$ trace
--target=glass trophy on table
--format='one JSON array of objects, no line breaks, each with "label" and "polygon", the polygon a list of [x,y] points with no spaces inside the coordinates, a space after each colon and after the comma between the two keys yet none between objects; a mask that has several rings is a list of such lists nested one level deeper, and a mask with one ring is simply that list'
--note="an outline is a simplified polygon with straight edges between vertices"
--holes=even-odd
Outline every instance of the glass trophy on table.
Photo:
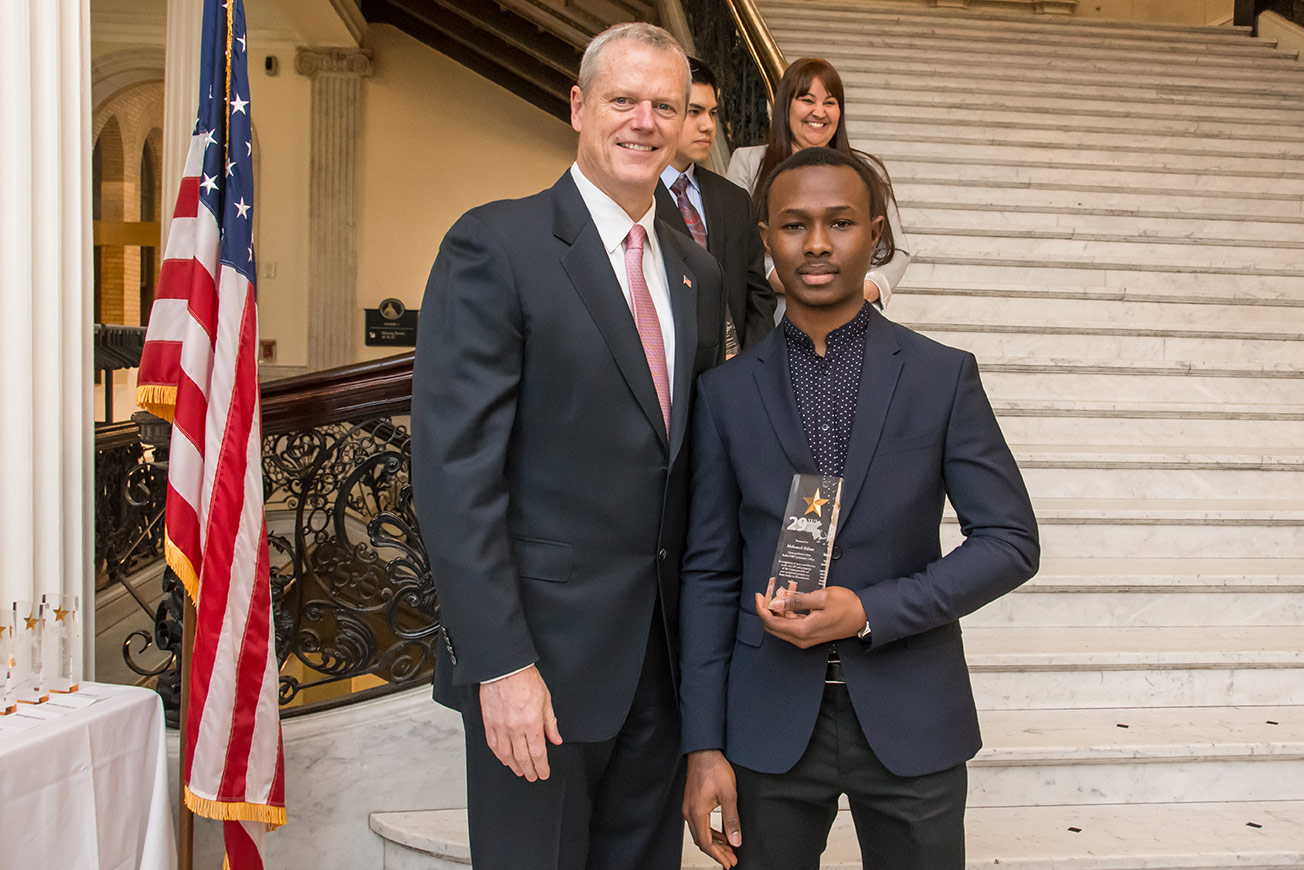
[{"label": "glass trophy on table", "polygon": [[778,597],[790,594],[811,592],[825,587],[840,507],[841,477],[829,475],[797,473],[793,477],[771,572],[773,589],[766,593]]},{"label": "glass trophy on table", "polygon": [[12,609],[2,615],[0,622],[0,664],[4,665],[0,673],[0,715],[7,715],[16,711],[16,695],[13,677],[14,665],[14,615]]},{"label": "glass trophy on table", "polygon": [[43,631],[43,658],[46,690],[57,693],[71,693],[78,691],[82,668],[82,644],[79,607],[79,598],[76,594],[58,593],[47,593],[42,596],[42,603],[45,620]]},{"label": "glass trophy on table", "polygon": [[48,700],[48,693],[45,689],[43,667],[43,605],[35,601],[16,601],[13,606],[14,638],[14,664],[12,678],[18,703],[39,704]]}]

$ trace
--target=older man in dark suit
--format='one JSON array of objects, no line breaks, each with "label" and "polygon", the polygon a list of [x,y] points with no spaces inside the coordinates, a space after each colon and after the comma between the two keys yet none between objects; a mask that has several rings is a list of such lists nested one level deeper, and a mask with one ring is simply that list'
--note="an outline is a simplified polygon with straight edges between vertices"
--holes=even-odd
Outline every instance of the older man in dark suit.
[{"label": "older man in dark suit", "polygon": [[466,727],[468,802],[472,858],[478,870],[501,868],[679,868],[682,842],[680,733],[675,696],[678,596],[687,482],[685,439],[696,374],[723,359],[724,309],[718,265],[704,250],[654,217],[653,191],[680,135],[689,86],[686,57],[668,33],[643,23],[606,30],[589,44],[571,97],[572,125],[579,133],[577,161],[552,188],[525,199],[484,205],[465,214],[446,235],[428,282],[419,330],[412,409],[414,486],[420,523],[440,600],[444,639],[436,669],[435,699],[461,711]]},{"label": "older man in dark suit", "polygon": [[[762,233],[789,297],[785,321],[759,345],[701,378],[693,425],[691,507],[681,603],[683,740],[690,759],[684,809],[697,844],[723,865],[756,870],[815,870],[842,794],[849,799],[865,867],[880,870],[963,870],[966,763],[981,745],[958,619],[1031,578],[1040,557],[1036,523],[1023,482],[982,388],[973,354],[946,347],[884,319],[863,297],[862,282],[890,201],[882,181],[863,162],[820,147],[801,150],[775,169],[762,210]],[[770,598],[771,567],[794,472],[842,477],[841,506],[825,589]],[[944,556],[938,538],[943,505],[949,496],[966,539]],[[722,805],[723,831],[711,831],[710,811]]]},{"label": "older man in dark suit", "polygon": [[661,176],[662,183],[656,191],[658,217],[708,250],[722,266],[727,313],[726,322],[726,350],[728,357],[757,343],[774,328],[775,295],[765,275],[764,253],[748,191],[698,164],[709,156],[717,131],[717,86],[714,72],[700,60],[689,58],[692,80],[687,117],[674,157]]}]

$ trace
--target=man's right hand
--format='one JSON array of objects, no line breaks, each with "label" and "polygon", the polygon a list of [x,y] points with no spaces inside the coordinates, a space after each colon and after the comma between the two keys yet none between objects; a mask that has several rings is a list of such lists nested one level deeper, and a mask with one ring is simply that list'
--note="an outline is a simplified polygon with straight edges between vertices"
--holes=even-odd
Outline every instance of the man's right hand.
[{"label": "man's right hand", "polygon": [[523,776],[530,782],[547,779],[550,773],[545,738],[556,746],[562,743],[551,701],[550,693],[537,668],[532,666],[513,675],[480,685],[480,699],[482,718],[489,748],[501,762],[519,776]]},{"label": "man's right hand", "polygon": [[[683,808],[683,814],[694,842],[702,852],[725,868],[735,867],[739,861],[733,849],[742,845],[738,812],[735,773],[720,750],[704,750],[690,753],[687,758],[687,779]],[[718,806],[721,810],[723,832],[711,828],[710,815]]]}]

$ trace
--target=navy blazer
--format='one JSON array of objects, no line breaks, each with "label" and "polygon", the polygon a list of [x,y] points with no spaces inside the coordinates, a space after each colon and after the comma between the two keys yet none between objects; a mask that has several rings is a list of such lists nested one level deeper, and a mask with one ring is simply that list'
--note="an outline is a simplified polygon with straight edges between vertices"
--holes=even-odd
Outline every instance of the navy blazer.
[{"label": "navy blazer", "polygon": [[[958,619],[1027,581],[1037,570],[1039,547],[1035,518],[1025,487],[984,392],[973,355],[936,343],[871,311],[857,408],[844,473],[842,505],[828,581],[857,591],[872,629],[872,647],[852,637],[837,642],[851,699],[869,744],[889,771],[909,777],[944,770],[971,758],[981,745]],[[681,703],[685,751],[723,749],[730,761],[761,772],[784,773],[802,756],[813,730],[823,693],[828,648],[801,649],[766,633],[754,607],[754,594],[766,589],[792,475],[817,472],[795,405],[783,329],[776,330],[759,345],[701,377],[692,427],[693,470],[681,603]],[[966,541],[943,557],[938,530],[947,497],[956,509]]]},{"label": "navy blazer", "polygon": [[412,467],[416,509],[438,596],[446,642],[439,645],[435,679],[436,699],[479,721],[478,684],[536,662],[551,692],[560,732],[567,740],[598,741],[612,737],[625,719],[640,675],[655,602],[660,598],[667,643],[678,649],[676,619],[687,493],[687,423],[697,373],[723,359],[719,265],[701,248],[659,222],[657,227],[673,314],[676,345],[669,437],[636,326],[593,221],[568,170],[552,188],[524,199],[491,203],[468,211],[445,235],[429,278],[419,320],[412,398]]}]

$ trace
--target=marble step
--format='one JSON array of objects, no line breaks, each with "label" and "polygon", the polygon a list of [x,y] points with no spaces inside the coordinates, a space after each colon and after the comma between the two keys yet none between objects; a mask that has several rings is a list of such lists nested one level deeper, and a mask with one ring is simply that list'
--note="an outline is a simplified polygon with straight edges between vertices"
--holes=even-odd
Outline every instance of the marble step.
[{"label": "marble step", "polygon": [[1003,102],[987,99],[942,98],[934,102],[911,96],[894,97],[889,94],[879,94],[848,102],[848,115],[857,118],[883,116],[893,118],[910,117],[921,123],[960,123],[966,125],[1016,125],[1077,126],[1087,128],[1123,128],[1132,133],[1187,135],[1211,138],[1231,134],[1246,137],[1266,136],[1288,141],[1298,140],[1300,133],[1300,122],[1295,119],[1260,117],[1250,121],[1222,116],[1212,111],[1202,114],[1193,109],[1188,115],[1159,113],[1140,107],[1106,108],[1079,108],[1071,106],[1055,109],[1038,108],[1016,98]]},{"label": "marble step", "polygon": [[1219,109],[1304,110],[1304,100],[1298,93],[1266,91],[1249,85],[1239,90],[1213,87],[1204,83],[1175,86],[1171,80],[1158,76],[1099,77],[1084,81],[1082,75],[1050,77],[1043,71],[1008,72],[1004,69],[960,76],[931,67],[921,69],[908,63],[901,69],[894,63],[887,70],[861,61],[839,69],[845,83],[854,82],[859,89],[870,86],[899,95],[943,92],[954,95],[998,97],[1002,100],[1032,98],[1086,98],[1092,100],[1114,100],[1121,104],[1167,107],[1203,105]]},{"label": "marble step", "polygon": [[1248,245],[1235,240],[1220,244],[1189,239],[1168,239],[1118,233],[1075,233],[1071,231],[1006,229],[993,220],[989,228],[939,227],[907,231],[911,254],[919,256],[983,256],[996,253],[1002,256],[1060,261],[1077,258],[1089,258],[1120,263],[1142,262],[1153,265],[1165,265],[1176,271],[1192,266],[1211,268],[1241,267],[1292,270],[1304,279],[1304,270],[1297,268],[1304,260],[1304,242],[1260,242],[1247,238]]},{"label": "marble step", "polygon": [[1246,154],[1234,155],[1226,152],[1176,153],[1143,152],[1119,149],[1095,149],[1079,147],[1053,147],[1016,144],[967,144],[955,141],[935,142],[904,142],[891,138],[879,138],[871,129],[867,135],[853,137],[853,145],[880,158],[892,172],[898,161],[944,162],[993,166],[1017,166],[1041,169],[1066,169],[1088,171],[1125,171],[1149,175],[1212,174],[1236,177],[1265,178],[1279,177],[1297,180],[1304,176],[1304,156],[1277,158]]},{"label": "marble step", "polygon": [[762,0],[758,4],[768,22],[780,16],[809,15],[819,18],[834,17],[839,21],[858,21],[915,25],[927,29],[943,27],[955,32],[974,32],[983,31],[1030,36],[1038,34],[1094,34],[1104,38],[1137,38],[1145,40],[1160,38],[1167,44],[1184,43],[1227,43],[1238,44],[1251,38],[1252,28],[1245,26],[1205,26],[1158,22],[1141,23],[1080,17],[1058,18],[1003,13],[989,8],[968,10],[937,8],[921,9],[918,3],[853,2],[826,0],[798,2],[779,0]]},{"label": "marble step", "polygon": [[1090,185],[1070,181],[1033,183],[1029,181],[974,180],[926,176],[908,176],[897,173],[893,176],[894,191],[898,201],[949,199],[953,203],[969,206],[987,206],[997,214],[1009,206],[1038,208],[1044,210],[1086,208],[1171,212],[1181,212],[1196,217],[1205,214],[1241,214],[1256,220],[1281,218],[1296,219],[1304,216],[1300,198],[1261,192],[1226,193],[1176,190],[1151,187],[1127,189],[1111,185]]},{"label": "marble step", "polygon": [[[1222,364],[1221,369],[1244,368],[1248,365],[1298,366],[1304,363],[1304,340],[1288,326],[1275,332],[1270,325],[1241,324],[1223,331],[1200,324],[1147,326],[1110,323],[1054,324],[1045,320],[1020,322],[1010,320],[1000,323],[968,323],[956,320],[908,320],[889,310],[889,318],[947,345],[971,351],[981,359],[1012,358],[1056,359],[1103,363],[1111,360],[1184,363],[1193,360]],[[1268,410],[1290,411],[1291,407],[1278,404]],[[995,394],[993,398],[1012,398]]]},{"label": "marble step", "polygon": [[1290,626],[1102,627],[1035,626],[965,627],[964,642],[977,704],[981,710],[996,710],[1259,706],[1304,705],[1304,656],[1299,625]]},{"label": "marble step", "polygon": [[1133,62],[1122,64],[1087,58],[1063,57],[1056,55],[1029,56],[1007,55],[994,65],[989,58],[974,58],[957,54],[941,55],[925,50],[896,47],[863,54],[845,53],[835,63],[845,81],[871,79],[880,75],[910,76],[922,80],[964,86],[982,82],[1003,83],[1044,82],[1055,86],[1154,87],[1175,95],[1206,93],[1215,99],[1240,94],[1256,99],[1282,98],[1290,100],[1298,99],[1298,82],[1304,78],[1304,71],[1278,67],[1274,76],[1265,78],[1253,64],[1215,69],[1175,58],[1161,62]]},{"label": "marble step", "polygon": [[1304,365],[1257,370],[1227,366],[1221,369],[1190,370],[1185,365],[1127,361],[1116,362],[1111,365],[1082,365],[1070,360],[1029,359],[1016,362],[984,366],[982,378],[989,396],[1007,400],[1054,398],[1069,395],[1081,400],[1144,402],[1195,402],[1209,404],[1230,402],[1304,406]]},{"label": "marble step", "polygon": [[1188,100],[1148,99],[1140,97],[1101,96],[1095,88],[1084,86],[1074,92],[1064,93],[1005,90],[986,88],[953,88],[939,81],[912,88],[891,85],[871,77],[845,82],[847,105],[854,107],[870,106],[893,107],[899,105],[949,107],[971,107],[986,110],[1033,111],[1064,115],[1119,116],[1141,119],[1205,119],[1222,122],[1231,121],[1251,125],[1284,124],[1297,125],[1304,116],[1304,105],[1296,102],[1279,102],[1273,105],[1239,104],[1232,99]]},{"label": "marble step", "polygon": [[914,258],[909,271],[911,281],[922,284],[990,284],[1031,285],[1037,287],[1099,287],[1103,290],[1123,290],[1134,287],[1155,291],[1201,294],[1244,292],[1258,298],[1279,298],[1291,300],[1304,298],[1304,271],[1298,268],[1227,266],[1175,267],[1171,264],[1138,263],[1084,258],[1057,260],[1002,257],[996,252],[989,256],[971,256],[932,255]]},{"label": "marble step", "polygon": [[1001,288],[921,287],[904,282],[894,291],[887,314],[898,322],[931,322],[950,320],[967,323],[1033,322],[1037,320],[1058,324],[1088,323],[1153,328],[1179,327],[1276,330],[1304,328],[1304,298],[1294,305],[1273,304],[1272,300],[1248,300],[1257,304],[1225,304],[1196,297],[1146,297],[1092,292],[1087,288],[1070,288],[1070,293],[1054,294],[1060,288],[1048,288],[1044,296],[1005,291]]},{"label": "marble step", "polygon": [[850,20],[839,21],[835,26],[809,18],[793,17],[766,22],[787,57],[818,56],[816,48],[837,65],[834,55],[841,53],[881,56],[897,50],[931,50],[943,59],[955,56],[979,57],[990,56],[1024,58],[1049,56],[1091,60],[1111,60],[1121,64],[1175,62],[1199,67],[1244,66],[1251,64],[1261,70],[1289,69],[1298,53],[1279,49],[1272,42],[1258,39],[1214,44],[1167,43],[1162,40],[1112,40],[1095,35],[1034,38],[1012,35],[1004,37],[941,30],[930,33],[918,28],[867,25]]},{"label": "marble step", "polygon": [[1131,167],[1076,161],[1072,163],[1003,160],[999,162],[983,157],[973,157],[959,152],[951,156],[913,157],[897,153],[879,154],[894,181],[920,178],[942,180],[962,180],[971,185],[982,182],[1018,183],[1028,185],[1077,185],[1096,188],[1146,189],[1162,193],[1175,192],[1213,196],[1228,194],[1240,196],[1257,193],[1270,194],[1276,197],[1304,193],[1304,173],[1261,173],[1254,170],[1243,172],[1228,170],[1189,171]]},{"label": "marble step", "polygon": [[[1091,870],[1285,870],[1304,866],[1304,801],[1045,806],[973,807],[966,812],[966,870]],[[470,865],[465,808],[404,812],[370,812],[370,829],[384,840],[384,870],[460,870]],[[839,811],[820,862],[820,870],[862,870],[860,853],[849,811]],[[696,849],[686,831],[682,865],[685,870],[703,870],[720,866]]]},{"label": "marble step", "polygon": [[911,142],[941,142],[958,144],[1012,144],[1066,149],[1103,148],[1157,155],[1167,152],[1297,158],[1304,154],[1304,137],[1287,134],[1268,136],[1252,136],[1228,133],[1212,138],[1193,132],[1148,132],[1102,120],[1073,123],[1051,123],[1029,119],[1017,126],[991,123],[978,123],[966,118],[922,119],[905,112],[867,112],[852,105],[845,116],[852,141],[869,140],[876,136],[889,136],[907,146]]},{"label": "marble step", "polygon": [[1259,58],[1293,53],[1268,39],[1230,38],[1214,33],[1212,40],[1189,34],[1184,38],[1171,38],[1168,33],[1140,30],[1128,32],[1079,30],[1071,27],[1041,30],[1022,28],[1008,29],[1000,25],[957,27],[950,21],[895,21],[885,17],[846,14],[813,6],[802,10],[773,9],[766,17],[767,26],[779,41],[807,41],[827,36],[843,41],[864,40],[874,45],[913,47],[923,43],[935,46],[940,52],[953,51],[979,43],[984,50],[1005,52],[1017,57],[1041,51],[1110,52],[1151,60],[1157,56],[1171,57],[1177,63],[1206,58]]},{"label": "marble step", "polygon": [[[1239,558],[1304,552],[1304,501],[1296,499],[1229,499],[1133,498],[1122,499],[1034,497],[1042,553],[1059,557],[1071,556],[1196,558],[1201,557]],[[964,541],[953,511],[946,509],[941,529],[942,552],[946,552]]]},{"label": "marble step", "polygon": [[989,204],[970,204],[966,207],[943,201],[898,200],[907,236],[911,238],[917,233],[956,235],[968,233],[993,237],[1026,236],[1112,242],[1134,240],[1138,242],[1204,246],[1210,254],[1230,248],[1260,249],[1270,247],[1304,250],[1304,217],[1263,220],[1240,215],[1215,217],[1174,212],[1129,213],[1123,210],[1107,213],[1085,209],[1059,210],[1004,206],[998,212]]},{"label": "marble step", "polygon": [[1304,492],[1304,454],[1297,450],[1261,451],[1238,450],[1196,452],[1162,451],[1132,446],[1114,448],[1088,447],[1071,450],[1056,446],[1029,447],[1015,444],[1014,452],[1030,494],[1039,498],[1110,499],[1128,498],[1287,499]]},{"label": "marble step", "polygon": [[967,627],[1044,627],[1057,625],[1091,627],[1160,627],[1294,625],[1304,624],[1304,559],[1113,559],[1085,557],[1076,559],[1046,557],[1037,576],[1014,591],[964,618]]},{"label": "marble step", "polygon": [[1219,316],[1244,317],[1248,320],[1257,320],[1255,316],[1239,309],[1267,309],[1281,314],[1288,321],[1290,311],[1304,306],[1304,297],[1269,293],[1260,288],[1238,287],[1209,288],[1205,287],[1185,287],[1178,289],[1153,288],[1142,285],[1113,288],[1095,285],[991,283],[957,282],[953,283],[927,282],[915,279],[916,273],[908,270],[896,291],[916,298],[939,296],[955,299],[1018,300],[1040,300],[1052,303],[1099,300],[1112,303],[1146,305],[1155,310],[1163,306],[1187,306],[1193,323],[1206,320],[1213,311]]},{"label": "marble step", "polygon": [[1106,402],[1084,402],[1067,399],[1023,401],[1007,401],[998,398],[991,400],[1006,439],[1013,445],[1028,444],[1056,445],[1082,449],[1105,446],[1140,446],[1160,450],[1183,448],[1194,450],[1224,448],[1228,445],[1245,445],[1245,449],[1298,448],[1304,441],[1304,411],[1298,408],[1219,404],[1215,405]]},{"label": "marble step", "polygon": [[1031,794],[1042,805],[1074,805],[1180,803],[1199,795],[1199,801],[1304,801],[1304,707],[1185,707],[983,711],[980,715],[984,748],[969,765],[969,808],[1026,806]]}]

